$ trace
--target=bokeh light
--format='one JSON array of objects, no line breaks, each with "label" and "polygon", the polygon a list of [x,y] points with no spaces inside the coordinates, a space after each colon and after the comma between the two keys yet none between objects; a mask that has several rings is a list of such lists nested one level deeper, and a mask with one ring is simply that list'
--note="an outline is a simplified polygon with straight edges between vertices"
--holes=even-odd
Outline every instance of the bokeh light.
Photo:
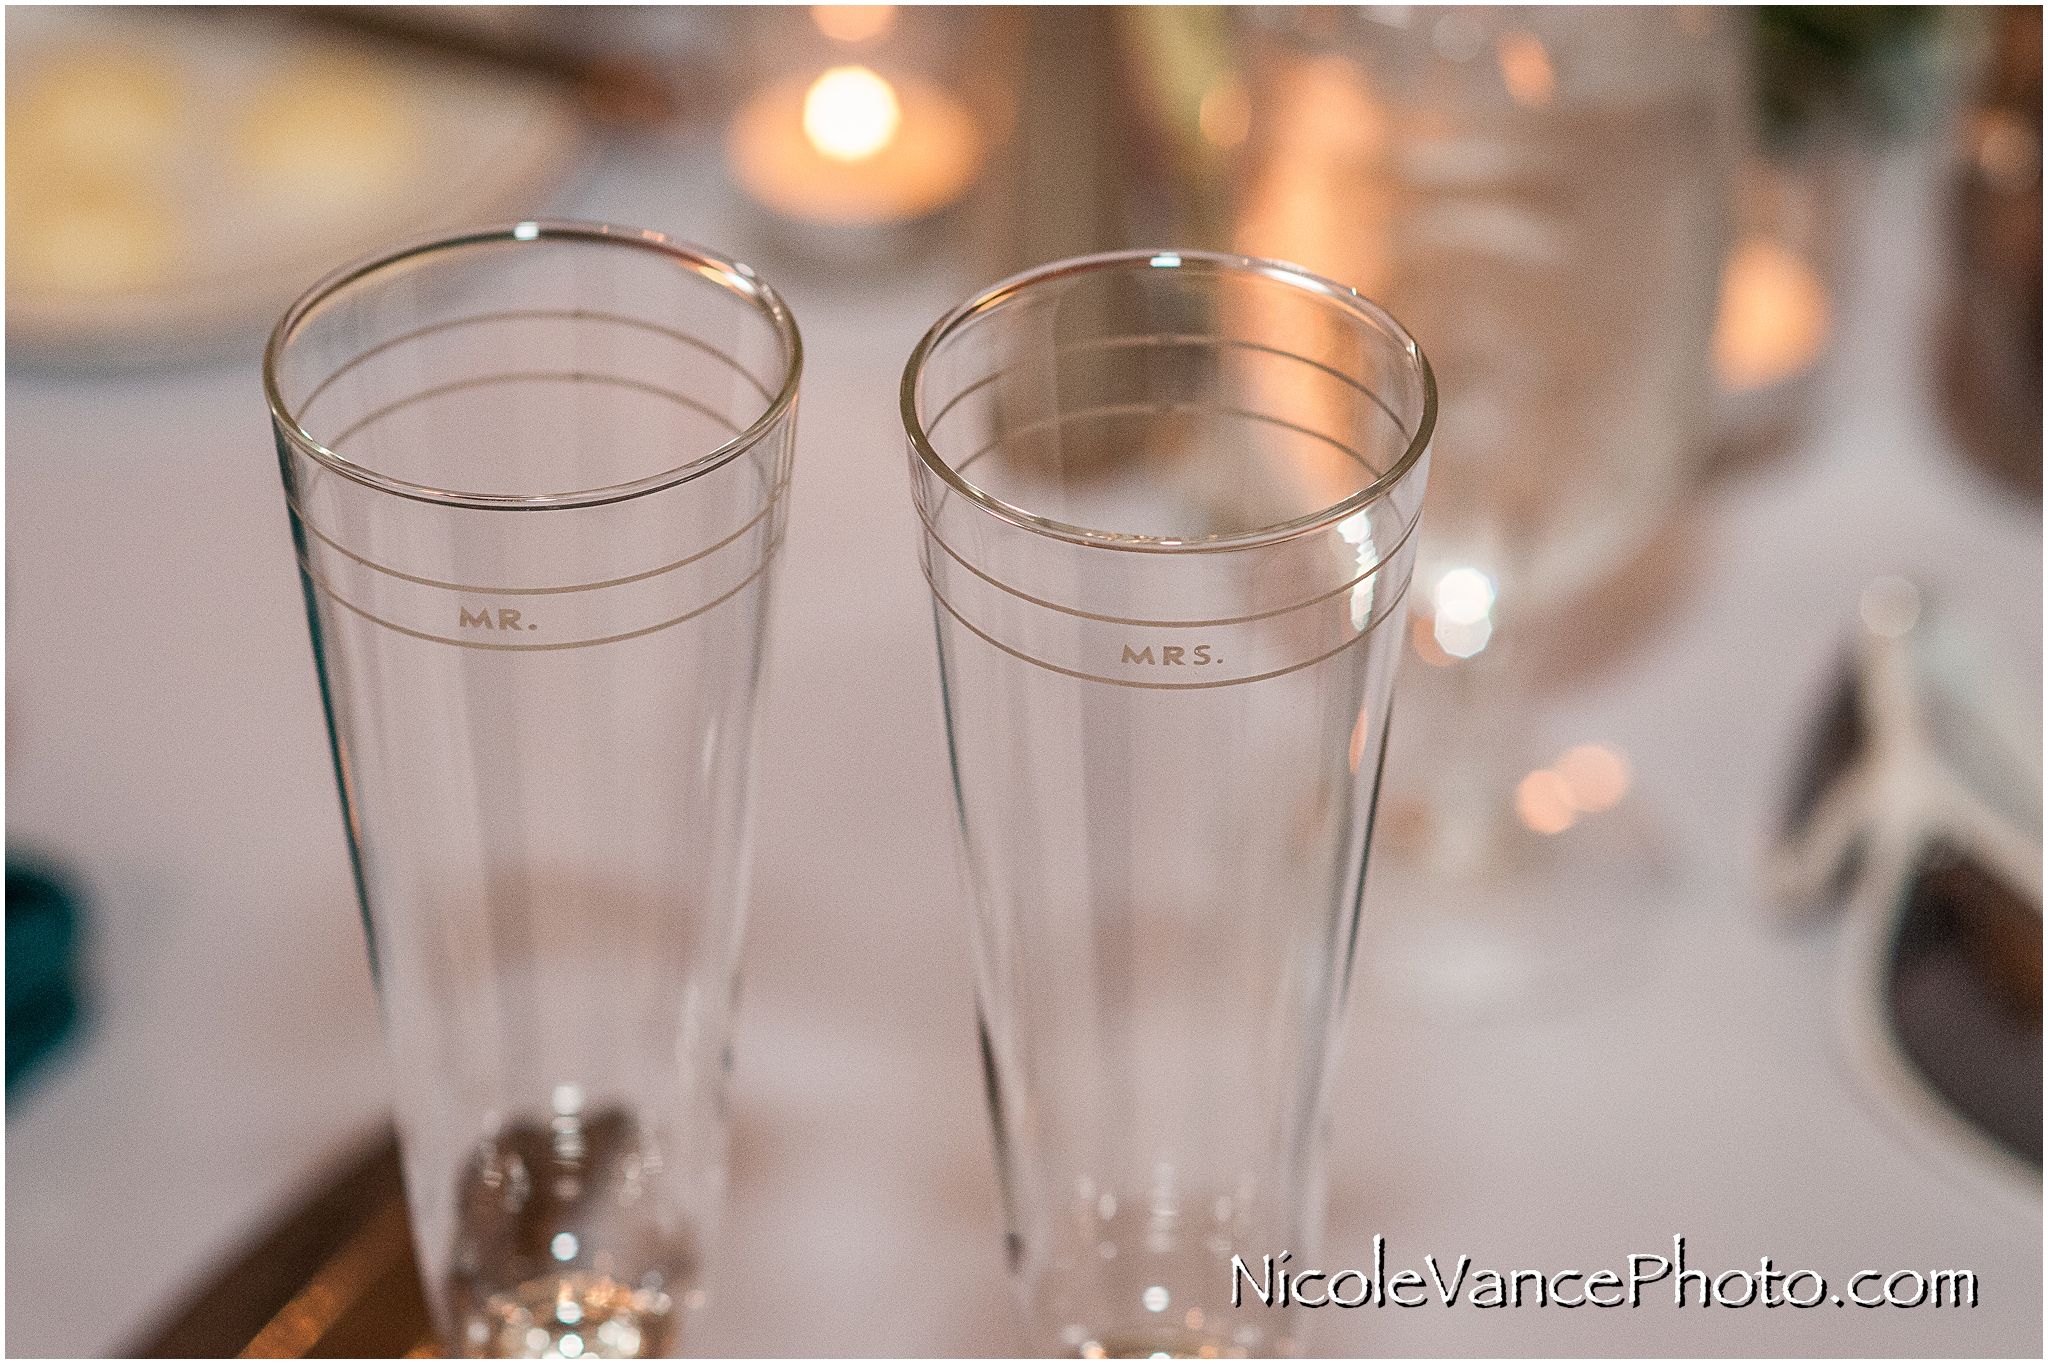
[{"label": "bokeh light", "polygon": [[1568,750],[1553,764],[1553,768],[1564,780],[1570,802],[1578,812],[1597,813],[1613,808],[1627,792],[1630,782],[1630,772],[1625,756],[1613,749],[1597,744],[1583,744]]},{"label": "bokeh light", "polygon": [[1573,805],[1571,789],[1565,778],[1555,770],[1546,768],[1527,774],[1517,786],[1514,807],[1525,826],[1538,833],[1549,835],[1563,832],[1575,822],[1577,813]]}]

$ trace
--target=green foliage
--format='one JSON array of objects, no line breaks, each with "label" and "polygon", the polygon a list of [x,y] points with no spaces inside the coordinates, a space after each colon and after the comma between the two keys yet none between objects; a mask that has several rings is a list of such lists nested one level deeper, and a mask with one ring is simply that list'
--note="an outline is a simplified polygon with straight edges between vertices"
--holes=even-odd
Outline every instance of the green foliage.
[{"label": "green foliage", "polygon": [[1817,124],[1831,116],[1844,117],[1854,127],[1883,141],[1908,136],[1925,128],[1938,102],[1940,66],[1938,52],[1945,16],[1940,6],[1762,6],[1755,10],[1758,90],[1765,135],[1775,146],[1795,146],[1806,141]]}]

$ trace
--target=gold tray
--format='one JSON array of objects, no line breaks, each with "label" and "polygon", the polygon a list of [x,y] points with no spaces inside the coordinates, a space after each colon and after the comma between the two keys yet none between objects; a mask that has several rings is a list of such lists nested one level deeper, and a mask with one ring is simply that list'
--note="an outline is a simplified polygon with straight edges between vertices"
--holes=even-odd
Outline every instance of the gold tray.
[{"label": "gold tray", "polygon": [[188,1300],[155,1336],[128,1353],[143,1358],[439,1357],[442,1353],[422,1294],[402,1185],[396,1135],[388,1128]]}]

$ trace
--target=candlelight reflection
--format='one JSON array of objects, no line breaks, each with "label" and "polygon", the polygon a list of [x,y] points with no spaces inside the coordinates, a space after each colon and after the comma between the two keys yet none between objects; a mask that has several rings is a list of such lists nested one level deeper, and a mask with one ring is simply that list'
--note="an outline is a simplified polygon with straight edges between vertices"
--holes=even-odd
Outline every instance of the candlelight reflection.
[{"label": "candlelight reflection", "polygon": [[1354,775],[1358,772],[1370,733],[1370,705],[1361,708],[1349,742],[1347,757],[1349,769]]},{"label": "candlelight reflection", "polygon": [[1344,541],[1356,547],[1356,569],[1359,580],[1350,593],[1350,618],[1354,630],[1364,631],[1370,619],[1376,580],[1373,571],[1379,563],[1378,549],[1371,535],[1370,515],[1362,510],[1347,519],[1338,526],[1339,535]]}]

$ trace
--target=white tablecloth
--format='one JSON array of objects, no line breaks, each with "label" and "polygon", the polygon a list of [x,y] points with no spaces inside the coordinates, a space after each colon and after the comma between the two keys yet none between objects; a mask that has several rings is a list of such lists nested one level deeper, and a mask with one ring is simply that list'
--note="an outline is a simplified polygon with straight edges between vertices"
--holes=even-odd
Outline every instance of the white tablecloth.
[{"label": "white tablecloth", "polygon": [[[1364,991],[1354,1000],[1334,1106],[1328,1266],[1367,1265],[1378,1233],[1395,1268],[1470,1255],[1478,1268],[1619,1268],[1685,1234],[1694,1266],[1814,1268],[1837,1282],[1859,1268],[1973,1269],[1982,1284],[1976,1310],[1674,1310],[1664,1295],[1639,1310],[1365,1310],[1319,1314],[1320,1353],[2038,1354],[2042,1346],[2040,1207],[1983,1196],[1898,1137],[1843,1077],[1828,1009],[1835,934],[1777,932],[1764,913],[1756,857],[1782,799],[1784,772],[1863,584],[1880,572],[1916,576],[1969,623],[2039,703],[2042,524],[1955,459],[1932,402],[1926,366],[1940,245],[1932,151],[1921,147],[1881,166],[1812,434],[1789,459],[1707,489],[1691,513],[1699,566],[1665,624],[1551,716],[1559,733],[1615,741],[1633,756],[1640,799],[1674,831],[1679,876],[1626,973],[1550,1009],[1482,1022],[1432,1021]],[[381,1119],[388,1090],[300,596],[252,349],[245,365],[106,380],[11,373],[7,390],[7,814],[10,848],[47,854],[75,872],[88,900],[84,1033],[7,1112],[7,1347],[11,1354],[101,1354],[126,1346]],[[889,275],[779,264],[700,148],[614,152],[561,210],[660,229],[749,255],[792,301],[808,348],[793,517],[777,604],[735,1109],[734,1185],[695,1354],[989,1354],[1016,1350],[974,1038],[964,918],[955,900],[936,664],[895,407],[899,367],[922,329],[979,283],[957,260],[920,261]]]}]

